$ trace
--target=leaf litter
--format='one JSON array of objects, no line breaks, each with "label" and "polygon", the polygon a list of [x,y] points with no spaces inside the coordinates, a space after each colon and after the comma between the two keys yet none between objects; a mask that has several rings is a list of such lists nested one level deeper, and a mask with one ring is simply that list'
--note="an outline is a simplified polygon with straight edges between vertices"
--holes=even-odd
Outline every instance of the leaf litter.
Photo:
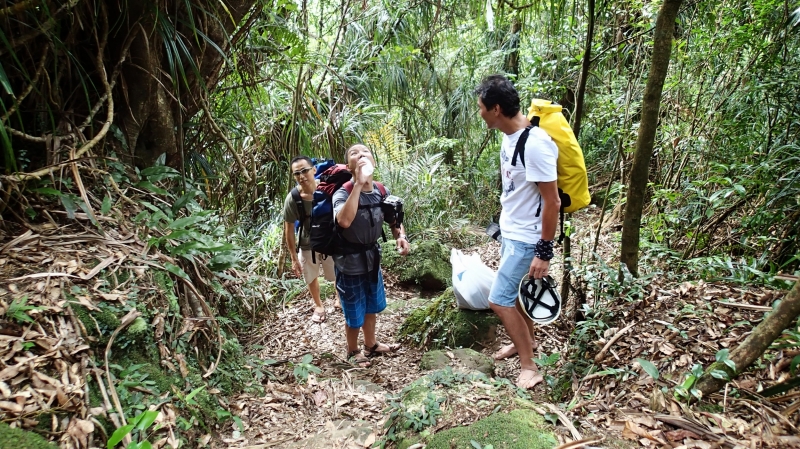
[{"label": "leaf litter", "polygon": [[[603,297],[603,292],[584,288],[588,304],[607,308],[608,326],[595,334],[581,356],[591,370],[566,372],[572,351],[574,305],[566,303],[563,318],[553,325],[538,329],[537,359],[558,352],[562,356],[546,372],[564,375],[570,386],[563,395],[554,398],[552,386],[539,385],[531,394],[544,415],[558,410],[556,432],[562,444],[590,435],[618,438],[638,446],[681,448],[799,446],[800,393],[791,391],[775,397],[761,398],[757,392],[791,378],[790,368],[800,342],[789,340],[787,349],[771,349],[757,364],[721,391],[692,406],[674,399],[672,389],[681,383],[694,364],[710,365],[719,349],[736,347],[784,292],[702,281],[675,283],[653,277],[644,296],[633,301]],[[89,310],[104,301],[124,304],[128,292],[124,284],[111,291],[101,291],[94,281],[102,269],[113,274],[126,269],[141,277],[149,268],[166,260],[157,254],[144,258],[144,244],[134,235],[108,229],[105,236],[72,229],[70,234],[24,232],[0,245],[0,411],[3,421],[20,428],[46,427],[63,448],[99,446],[97,416],[119,419],[106,393],[100,407],[89,407],[87,379],[103,382],[105,371],[90,362],[87,331],[66,305],[65,292],[75,284],[90,287],[74,299]],[[306,294],[265,319],[259,330],[248,336],[250,352],[270,362],[271,375],[263,382],[264,395],[242,394],[228,399],[229,409],[240,420],[218,435],[205,435],[198,440],[213,447],[302,447],[317,435],[329,436],[323,447],[366,447],[382,436],[387,399],[421,376],[418,367],[423,351],[406,345],[396,353],[372,359],[372,368],[352,367],[345,359],[343,339],[344,319],[329,297],[326,302],[328,320],[321,324],[311,323],[312,303]],[[386,275],[388,297],[395,305],[378,319],[378,340],[390,343],[408,313],[425,302],[417,291],[399,286],[391,273]],[[460,407],[449,421],[438,422],[435,431],[468,424],[493,413],[490,404],[486,407]],[[162,404],[158,420],[167,430],[155,447],[178,444],[175,435],[176,411],[171,403]],[[517,357],[496,364],[496,376],[514,380],[520,369]],[[9,306],[24,297],[32,322],[13,321],[8,315]],[[491,242],[473,248],[491,268],[496,268],[498,244]],[[308,353],[320,371],[296,378],[294,369]],[[187,369],[181,356],[162,350],[163,363],[183,372]],[[606,232],[600,242],[601,253],[614,254],[615,244]],[[48,410],[68,414],[68,418],[38,422]],[[488,356],[509,339],[501,329],[496,345],[482,350]],[[589,241],[589,224],[573,236],[573,242]],[[204,323],[185,319],[185,333]],[[476,387],[474,402],[489,403]],[[360,433],[343,431],[354,428],[367,429]],[[589,223],[588,213],[576,220]]]},{"label": "leaf litter", "polygon": [[[672,390],[684,380],[694,364],[709,365],[719,350],[738,346],[784,291],[750,288],[719,282],[672,282],[662,276],[649,280],[644,296],[630,302],[620,297],[604,297],[604,291],[585,291],[590,305],[607,308],[607,327],[593,336],[583,354],[574,354],[574,299],[564,306],[564,316],[553,325],[537,328],[536,358],[543,359],[557,351],[561,356],[555,365],[544,370],[549,374],[560,374],[569,384],[564,394],[554,398],[554,388],[541,384],[530,393],[533,400],[543,405],[538,410],[543,416],[558,410],[556,434],[564,445],[587,435],[606,437],[605,443],[591,443],[596,447],[617,447],[621,444],[645,447],[704,448],[799,447],[800,392],[763,399],[757,392],[790,378],[790,361],[800,353],[798,341],[788,341],[793,348],[781,350],[771,349],[759,362],[722,391],[691,405],[674,397]],[[261,345],[258,356],[277,360],[274,379],[268,383],[266,397],[241,396],[236,400],[247,430],[233,447],[266,447],[271,444],[304,441],[343,420],[370,422],[377,437],[381,437],[387,399],[424,374],[417,369],[424,350],[406,346],[391,356],[373,359],[375,366],[365,369],[351,367],[344,362],[343,319],[340,309],[334,309],[332,297],[327,299],[328,320],[321,325],[310,322],[311,302],[306,295],[268,321],[252,340]],[[378,339],[390,342],[406,315],[421,304],[412,302],[420,293],[397,285],[392,274],[386,274],[388,299],[408,303],[378,317]],[[493,412],[461,406],[447,421],[438,422],[434,431],[470,424]],[[293,378],[289,364],[309,353],[322,371],[301,385]],[[577,214],[578,232],[573,235],[573,247],[590,246],[592,211]],[[471,248],[493,269],[497,269],[499,244],[492,242]],[[516,357],[496,364],[495,376],[515,380],[520,370]],[[613,229],[604,229],[599,250],[614,259]],[[362,447],[355,439],[328,440],[329,447]],[[501,328],[495,345],[481,351],[490,356],[500,345],[511,342]],[[574,359],[586,360],[580,373],[567,365]],[[366,393],[366,381],[379,388],[377,393]],[[553,265],[553,278],[560,279],[561,264]],[[576,258],[578,264],[587,257],[580,252]]]}]

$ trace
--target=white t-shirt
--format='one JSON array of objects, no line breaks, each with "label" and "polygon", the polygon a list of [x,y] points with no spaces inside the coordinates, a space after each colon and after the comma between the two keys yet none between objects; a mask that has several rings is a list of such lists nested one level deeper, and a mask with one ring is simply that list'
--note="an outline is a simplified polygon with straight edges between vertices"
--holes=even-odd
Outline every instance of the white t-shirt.
[{"label": "white t-shirt", "polygon": [[543,202],[540,191],[536,182],[551,182],[557,180],[557,167],[558,149],[555,143],[545,131],[538,127],[533,127],[530,131],[525,147],[525,167],[518,156],[515,167],[511,165],[512,158],[518,139],[524,130],[524,128],[511,135],[504,135],[501,145],[500,157],[502,174],[501,212],[500,223],[502,237],[526,243],[535,244],[540,240]]}]

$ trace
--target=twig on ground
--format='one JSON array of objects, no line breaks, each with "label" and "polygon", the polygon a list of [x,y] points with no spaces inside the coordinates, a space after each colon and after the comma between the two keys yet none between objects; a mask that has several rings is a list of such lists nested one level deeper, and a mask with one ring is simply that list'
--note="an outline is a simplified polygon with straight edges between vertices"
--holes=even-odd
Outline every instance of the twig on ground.
[{"label": "twig on ground", "polygon": [[595,357],[594,361],[598,364],[602,361],[609,350],[614,343],[618,340],[628,331],[640,322],[634,322],[629,325],[616,333],[605,345],[601,350]]},{"label": "twig on ground", "polygon": [[549,403],[543,404],[546,405],[550,411],[554,413],[559,417],[559,421],[569,430],[573,437],[577,440],[582,440],[583,438],[576,428],[574,426],[571,421],[558,407],[554,405]]},{"label": "twig on ground", "polygon": [[[108,359],[109,354],[114,340],[119,333],[132,322],[142,314],[137,309],[132,309],[123,317],[119,326],[111,335],[107,344],[104,354],[105,369],[108,382],[108,386],[122,425],[127,425],[124,413],[118,396],[111,377]],[[130,442],[130,435],[127,435],[125,439],[125,446]]]}]

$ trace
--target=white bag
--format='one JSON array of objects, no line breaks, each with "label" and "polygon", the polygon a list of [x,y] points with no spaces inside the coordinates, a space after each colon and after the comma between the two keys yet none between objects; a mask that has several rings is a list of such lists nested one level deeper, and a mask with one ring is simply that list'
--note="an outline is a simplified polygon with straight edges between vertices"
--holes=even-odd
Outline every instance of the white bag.
[{"label": "white bag", "polygon": [[489,294],[496,275],[494,271],[483,263],[477,254],[467,255],[454,247],[451,251],[452,277],[452,283],[458,307],[463,309],[480,310],[490,309],[489,300]]}]

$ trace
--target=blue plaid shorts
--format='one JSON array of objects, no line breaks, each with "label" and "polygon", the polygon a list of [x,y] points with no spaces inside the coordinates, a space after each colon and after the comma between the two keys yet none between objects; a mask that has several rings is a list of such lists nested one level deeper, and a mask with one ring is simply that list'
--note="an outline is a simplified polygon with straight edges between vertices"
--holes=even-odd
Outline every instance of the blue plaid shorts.
[{"label": "blue plaid shorts", "polygon": [[386,299],[382,273],[379,268],[377,282],[373,282],[373,275],[369,273],[358,275],[350,275],[344,274],[336,269],[336,287],[339,293],[342,308],[347,326],[351,328],[361,328],[364,323],[365,314],[378,314],[386,308]]}]

